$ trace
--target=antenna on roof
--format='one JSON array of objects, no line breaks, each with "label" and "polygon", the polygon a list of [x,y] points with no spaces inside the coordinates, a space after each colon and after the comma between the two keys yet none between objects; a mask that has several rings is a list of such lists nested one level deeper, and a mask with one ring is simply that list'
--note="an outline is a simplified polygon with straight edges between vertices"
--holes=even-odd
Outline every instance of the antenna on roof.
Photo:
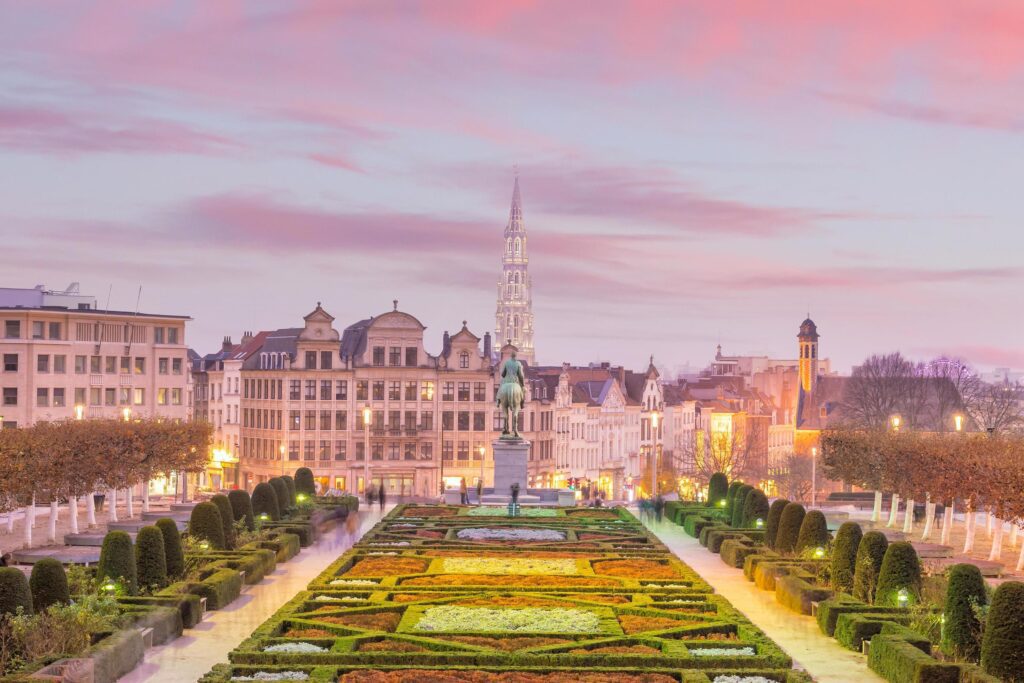
[{"label": "antenna on roof", "polygon": [[112,292],[112,283],[111,283],[108,288],[108,296],[105,308],[105,310],[109,310],[110,304],[110,300]]}]

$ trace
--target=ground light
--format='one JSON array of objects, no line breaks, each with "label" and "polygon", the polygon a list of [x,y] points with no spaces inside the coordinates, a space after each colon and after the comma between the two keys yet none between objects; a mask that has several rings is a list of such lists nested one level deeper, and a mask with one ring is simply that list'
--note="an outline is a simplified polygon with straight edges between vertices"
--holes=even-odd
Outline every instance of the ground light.
[{"label": "ground light", "polygon": [[208,550],[210,546],[209,545],[208,541],[204,541],[199,544],[200,549],[204,550]]},{"label": "ground light", "polygon": [[758,528],[762,528],[764,525],[764,520],[761,518],[757,518],[755,521],[755,527]]},{"label": "ground light", "polygon": [[104,590],[108,592],[112,592],[116,590],[116,584],[112,582],[107,582],[102,586],[103,590]]},{"label": "ground light", "polygon": [[819,559],[824,558],[825,554],[825,549],[819,546],[815,549],[814,554],[814,558]]},{"label": "ground light", "polygon": [[720,508],[721,507],[726,507],[726,505],[727,501],[725,499],[721,499],[718,504]]},{"label": "ground light", "polygon": [[302,493],[298,493],[300,494],[297,494],[296,499],[298,503],[305,503],[308,498],[307,494]]},{"label": "ground light", "polygon": [[270,517],[267,513],[260,513],[259,517],[257,518],[261,521],[269,521]]},{"label": "ground light", "polygon": [[897,593],[897,601],[900,607],[904,607],[908,605],[909,599],[909,591],[905,588],[901,588]]}]

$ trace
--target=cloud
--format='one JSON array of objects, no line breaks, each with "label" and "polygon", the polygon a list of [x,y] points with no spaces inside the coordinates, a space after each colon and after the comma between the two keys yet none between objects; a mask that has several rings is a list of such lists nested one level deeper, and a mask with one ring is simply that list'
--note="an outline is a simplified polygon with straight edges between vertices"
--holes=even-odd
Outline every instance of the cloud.
[{"label": "cloud", "polygon": [[799,269],[782,267],[730,279],[738,287],[783,289],[842,288],[868,289],[898,285],[916,285],[1005,282],[1024,279],[1024,268],[1013,267],[959,268],[917,268],[895,267]]},{"label": "cloud", "polygon": [[820,93],[822,99],[894,118],[929,124],[951,126],[961,126],[995,131],[1016,133],[1024,129],[1024,118],[1018,115],[982,111],[970,112],[906,101],[900,101],[834,93]]}]

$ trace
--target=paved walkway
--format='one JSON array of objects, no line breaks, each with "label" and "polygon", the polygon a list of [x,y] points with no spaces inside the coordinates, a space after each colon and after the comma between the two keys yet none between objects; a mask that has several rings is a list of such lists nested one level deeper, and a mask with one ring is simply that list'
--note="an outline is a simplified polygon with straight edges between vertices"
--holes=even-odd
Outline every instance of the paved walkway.
[{"label": "paved walkway", "polygon": [[885,682],[868,668],[865,657],[842,647],[833,639],[822,634],[813,618],[795,613],[776,603],[774,592],[760,590],[744,577],[742,570],[726,566],[717,554],[711,553],[695,539],[687,535],[681,526],[664,521],[659,524],[649,524],[649,528],[681,559],[690,566],[722,596],[751,620],[793,658],[796,668],[805,669],[818,683],[862,683]]},{"label": "paved walkway", "polygon": [[375,505],[372,511],[360,512],[323,535],[315,545],[305,549],[297,556],[255,585],[247,587],[240,597],[224,609],[210,612],[202,622],[192,629],[186,630],[183,636],[165,645],[149,649],[142,664],[122,679],[119,683],[180,683],[197,680],[216,664],[227,661],[228,654],[286,602],[306,587],[310,581],[349,548],[384,515]]}]

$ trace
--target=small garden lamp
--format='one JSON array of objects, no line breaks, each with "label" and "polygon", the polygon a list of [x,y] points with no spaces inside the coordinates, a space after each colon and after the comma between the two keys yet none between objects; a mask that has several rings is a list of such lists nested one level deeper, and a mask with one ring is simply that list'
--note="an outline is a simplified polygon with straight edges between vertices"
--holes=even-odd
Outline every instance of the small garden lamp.
[{"label": "small garden lamp", "polygon": [[764,520],[761,518],[757,518],[755,521],[755,527],[758,528],[762,528],[764,525]]},{"label": "small garden lamp", "polygon": [[108,592],[114,592],[117,587],[115,583],[110,581],[103,584],[102,589]]},{"label": "small garden lamp", "polygon": [[308,497],[308,495],[304,493],[300,493],[296,495],[296,499],[298,503],[303,503],[307,501]]},{"label": "small garden lamp", "polygon": [[208,550],[210,546],[208,541],[201,541],[199,545],[200,549],[204,550]]},{"label": "small garden lamp", "polygon": [[902,588],[898,590],[896,597],[899,607],[906,607],[909,601],[909,593],[906,588]]},{"label": "small garden lamp", "polygon": [[122,411],[123,421],[127,422],[131,420],[131,410],[129,407],[125,407]]},{"label": "small garden lamp", "polygon": [[825,554],[825,549],[819,545],[814,551],[814,556],[816,559],[820,559],[824,558]]},{"label": "small garden lamp", "polygon": [[264,512],[259,514],[258,519],[261,521],[269,521],[270,518],[268,514]]},{"label": "small garden lamp", "polygon": [[719,507],[723,507],[722,508],[726,507],[727,501],[724,499],[720,499],[718,503]]}]

